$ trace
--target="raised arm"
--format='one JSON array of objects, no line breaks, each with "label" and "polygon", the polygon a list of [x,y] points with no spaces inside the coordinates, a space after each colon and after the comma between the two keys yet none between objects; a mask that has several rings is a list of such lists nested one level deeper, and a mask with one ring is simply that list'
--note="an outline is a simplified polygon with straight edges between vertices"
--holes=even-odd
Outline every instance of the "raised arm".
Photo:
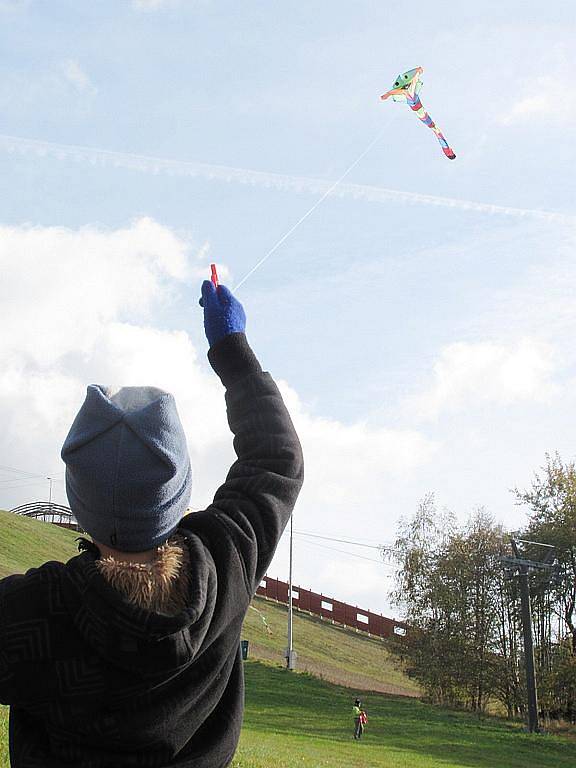
[{"label": "raised arm", "polygon": [[234,437],[234,448],[238,458],[231,467],[224,483],[217,491],[208,512],[219,517],[240,555],[248,590],[254,592],[264,575],[295,504],[303,481],[303,460],[300,442],[280,393],[270,374],[263,371],[245,336],[245,316],[241,305],[225,286],[214,287],[208,280],[202,287],[205,329],[210,344],[209,361],[225,386],[228,422]]}]

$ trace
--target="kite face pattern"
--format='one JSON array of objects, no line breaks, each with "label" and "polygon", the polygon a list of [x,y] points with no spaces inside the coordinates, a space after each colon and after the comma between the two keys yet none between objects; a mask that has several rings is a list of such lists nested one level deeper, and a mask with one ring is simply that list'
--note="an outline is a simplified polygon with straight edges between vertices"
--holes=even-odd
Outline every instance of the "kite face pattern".
[{"label": "kite face pattern", "polygon": [[405,101],[424,124],[431,128],[437,137],[445,156],[452,160],[456,157],[439,128],[432,120],[423,107],[419,97],[419,93],[422,87],[420,76],[423,71],[423,67],[417,67],[401,74],[397,77],[391,90],[381,96],[381,100],[385,100],[391,98],[395,101]]}]

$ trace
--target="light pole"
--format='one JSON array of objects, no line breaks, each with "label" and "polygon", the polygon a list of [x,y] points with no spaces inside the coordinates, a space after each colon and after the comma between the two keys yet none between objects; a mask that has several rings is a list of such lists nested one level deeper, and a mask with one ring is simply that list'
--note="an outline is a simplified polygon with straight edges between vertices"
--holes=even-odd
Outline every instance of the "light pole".
[{"label": "light pole", "polygon": [[[52,493],[53,477],[47,477],[49,484],[49,508],[50,522],[54,524],[54,515],[52,503]],[[62,522],[61,517],[59,522]]]},{"label": "light pole", "polygon": [[293,648],[293,609],[292,586],[293,560],[293,512],[290,517],[290,534],[289,557],[289,580],[288,589],[289,593],[288,598],[288,616],[287,639],[286,661],[287,669],[294,670],[296,665],[296,653]]}]

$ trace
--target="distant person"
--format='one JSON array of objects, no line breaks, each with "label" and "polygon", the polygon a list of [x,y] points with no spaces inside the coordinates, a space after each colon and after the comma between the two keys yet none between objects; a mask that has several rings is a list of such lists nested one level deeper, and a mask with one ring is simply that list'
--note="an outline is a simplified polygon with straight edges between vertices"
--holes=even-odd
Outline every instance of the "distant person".
[{"label": "distant person", "polygon": [[354,703],[353,709],[354,725],[354,739],[358,740],[362,737],[364,727],[362,721],[362,707],[360,699],[356,699]]},{"label": "distant person", "polygon": [[62,448],[69,506],[91,541],[80,537],[79,554],[65,564],[55,561],[0,580],[0,702],[10,705],[10,755],[12,768],[123,768],[128,765],[146,768],[222,768],[230,764],[237,746],[243,716],[244,688],[239,639],[244,616],[273,556],[303,483],[303,461],[299,440],[275,382],[261,368],[245,337],[245,311],[227,288],[205,281],[202,286],[205,331],[210,345],[208,359],[225,387],[228,419],[238,457],[209,507],[186,515],[191,493],[192,475],[186,440],[172,395],[152,387],[113,388],[91,384]]}]

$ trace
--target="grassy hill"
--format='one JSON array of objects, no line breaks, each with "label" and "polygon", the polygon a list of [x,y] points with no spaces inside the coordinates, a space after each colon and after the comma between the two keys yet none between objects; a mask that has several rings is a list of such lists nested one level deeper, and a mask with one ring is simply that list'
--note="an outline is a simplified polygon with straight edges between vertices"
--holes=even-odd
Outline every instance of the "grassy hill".
[{"label": "grassy hill", "polygon": [[65,562],[78,553],[74,539],[79,535],[75,532],[67,530],[57,526],[0,510],[0,578],[15,573],[22,573],[31,568],[50,560]]},{"label": "grassy hill", "polygon": [[[293,637],[298,656],[297,668],[327,681],[353,688],[407,696],[418,696],[420,692],[416,683],[405,676],[388,650],[386,642],[359,632],[334,625],[329,621],[303,613],[294,612]],[[243,636],[250,641],[250,657],[281,663],[286,645],[287,610],[286,606],[255,597],[244,624]]]},{"label": "grassy hill", "polygon": [[[572,768],[576,763],[576,742],[557,736],[536,736],[523,732],[519,725],[492,718],[481,720],[467,713],[446,711],[409,698],[372,693],[361,696],[369,718],[363,741],[353,741],[351,712],[352,696],[350,689],[328,683],[305,673],[294,674],[265,662],[249,661],[245,664],[246,680],[246,710],[240,745],[232,764],[233,768],[392,768]],[[8,709],[0,706],[0,768],[8,768]]]},{"label": "grassy hill", "polygon": [[[383,641],[352,630],[344,629],[315,617],[296,613],[294,620],[294,643],[299,654],[298,667],[326,680],[356,688],[412,696],[418,695],[418,687],[401,672],[387,650]],[[78,554],[76,538],[79,534],[54,525],[0,511],[0,578],[13,573],[21,573],[48,560],[66,561]],[[246,619],[243,636],[250,641],[250,658],[281,663],[286,645],[287,607],[256,597]]]},{"label": "grassy hill", "polygon": [[[519,725],[491,718],[482,721],[467,713],[446,711],[410,698],[371,693],[362,697],[370,720],[362,741],[357,742],[352,739],[352,691],[305,674],[293,674],[279,667],[256,661],[245,664],[246,682],[246,703],[245,720],[239,748],[232,768],[570,768],[576,765],[576,742],[556,736],[525,734]],[[7,709],[0,707],[0,768],[9,768],[6,720]]]},{"label": "grassy hill", "polygon": [[494,718],[479,719],[468,713],[447,711],[409,698],[373,693],[361,696],[370,719],[363,740],[357,743],[352,739],[351,691],[304,674],[292,674],[283,669],[269,667],[260,661],[246,664],[246,714],[239,750],[233,763],[234,768],[318,768],[322,766],[333,768],[572,768],[576,763],[576,742],[557,736],[528,734],[518,725]]},{"label": "grassy hill", "polygon": [[[493,718],[481,720],[471,714],[443,710],[415,700],[416,686],[398,670],[381,641],[303,614],[295,614],[294,639],[299,655],[299,674],[289,673],[282,666],[282,653],[285,646],[286,607],[257,598],[245,621],[244,635],[250,642],[250,659],[246,664],[246,716],[239,750],[233,764],[233,768],[316,768],[323,765],[333,768],[544,768],[572,768],[576,763],[576,741],[556,736],[535,736],[524,733],[520,725]],[[74,532],[0,511],[0,576],[24,571],[49,559],[65,561],[77,554]],[[352,738],[351,704],[355,695],[360,692],[370,718],[364,740],[356,743]],[[8,708],[0,706],[0,768],[8,768]]]}]

